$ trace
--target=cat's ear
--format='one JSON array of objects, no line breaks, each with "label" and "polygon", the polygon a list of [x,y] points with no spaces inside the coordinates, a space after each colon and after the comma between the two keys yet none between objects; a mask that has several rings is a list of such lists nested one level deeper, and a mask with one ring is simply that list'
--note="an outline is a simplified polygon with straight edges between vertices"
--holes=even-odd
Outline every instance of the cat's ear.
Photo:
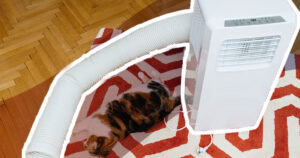
[{"label": "cat's ear", "polygon": [[92,136],[89,136],[85,142],[83,148],[84,146],[85,151],[86,150],[91,154],[97,155],[98,151],[97,148],[98,150],[98,144],[97,139],[99,138],[95,135],[90,135]]},{"label": "cat's ear", "polygon": [[97,143],[98,143],[97,152],[98,152],[97,155],[104,156],[108,155],[111,151],[115,144],[117,143],[118,139],[113,138],[115,137],[109,137],[111,138],[101,136],[99,138],[98,136]]}]

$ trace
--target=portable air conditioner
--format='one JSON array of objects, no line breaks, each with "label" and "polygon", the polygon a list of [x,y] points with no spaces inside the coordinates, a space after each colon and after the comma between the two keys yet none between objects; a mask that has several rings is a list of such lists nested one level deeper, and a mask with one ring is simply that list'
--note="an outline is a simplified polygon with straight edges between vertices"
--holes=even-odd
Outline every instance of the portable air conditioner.
[{"label": "portable air conditioner", "polygon": [[232,132],[244,129],[249,129],[257,127],[264,111],[266,105],[270,99],[270,92],[273,92],[275,86],[274,81],[276,77],[278,78],[289,53],[288,47],[295,31],[297,24],[297,15],[287,0],[228,0],[224,1],[216,0],[195,0],[190,36],[191,50],[187,58],[187,64],[185,78],[185,101],[188,106],[189,114],[189,124],[195,131],[205,133],[215,133]]}]

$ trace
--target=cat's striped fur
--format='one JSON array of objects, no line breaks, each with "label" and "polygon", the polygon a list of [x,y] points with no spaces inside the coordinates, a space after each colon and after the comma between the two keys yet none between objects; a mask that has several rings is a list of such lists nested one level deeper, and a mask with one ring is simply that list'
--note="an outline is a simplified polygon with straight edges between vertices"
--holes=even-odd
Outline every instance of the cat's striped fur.
[{"label": "cat's striped fur", "polygon": [[139,132],[143,132],[148,130],[158,123],[163,120],[165,116],[172,112],[175,107],[181,104],[180,97],[173,98],[169,96],[168,92],[159,82],[152,81],[146,86],[151,89],[150,93],[140,92],[128,93],[124,94],[122,98],[113,101],[108,104],[108,108],[104,114],[99,114],[93,115],[99,118],[102,122],[111,128],[111,132],[109,133],[109,137],[97,136],[93,135],[89,137],[84,147],[93,155],[97,155],[103,157],[107,155],[112,149],[115,144],[120,140],[125,138],[131,133]]}]

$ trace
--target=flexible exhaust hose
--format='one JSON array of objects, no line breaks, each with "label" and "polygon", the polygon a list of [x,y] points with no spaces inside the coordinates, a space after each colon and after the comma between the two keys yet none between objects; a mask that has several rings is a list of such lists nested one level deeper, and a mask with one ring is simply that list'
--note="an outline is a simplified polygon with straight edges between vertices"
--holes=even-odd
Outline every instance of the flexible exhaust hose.
[{"label": "flexible exhaust hose", "polygon": [[46,104],[44,111],[40,110],[41,116],[39,121],[33,134],[25,154],[27,158],[59,158],[63,144],[77,106],[83,92],[89,88],[107,73],[123,65],[131,60],[149,53],[151,51],[163,48],[171,44],[181,43],[189,41],[189,37],[192,13],[186,13],[174,16],[172,16],[142,27],[102,49],[77,64],[59,76],[55,77],[56,83],[50,86],[54,88],[51,94],[50,90],[47,95],[49,99],[45,99],[43,104]]}]

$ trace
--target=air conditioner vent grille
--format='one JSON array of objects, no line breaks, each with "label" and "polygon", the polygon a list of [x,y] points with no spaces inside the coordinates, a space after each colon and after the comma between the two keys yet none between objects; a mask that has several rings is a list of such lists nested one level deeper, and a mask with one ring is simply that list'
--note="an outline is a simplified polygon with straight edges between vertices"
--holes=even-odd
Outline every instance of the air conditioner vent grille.
[{"label": "air conditioner vent grille", "polygon": [[278,35],[274,35],[276,36],[269,36],[250,38],[237,39],[233,39],[225,40],[222,44],[221,49],[219,53],[217,68],[219,70],[224,70],[224,72],[227,68],[231,70],[234,68],[238,68],[239,69],[242,67],[247,69],[247,65],[249,67],[260,64],[266,64],[271,63],[276,51],[281,37]]}]

